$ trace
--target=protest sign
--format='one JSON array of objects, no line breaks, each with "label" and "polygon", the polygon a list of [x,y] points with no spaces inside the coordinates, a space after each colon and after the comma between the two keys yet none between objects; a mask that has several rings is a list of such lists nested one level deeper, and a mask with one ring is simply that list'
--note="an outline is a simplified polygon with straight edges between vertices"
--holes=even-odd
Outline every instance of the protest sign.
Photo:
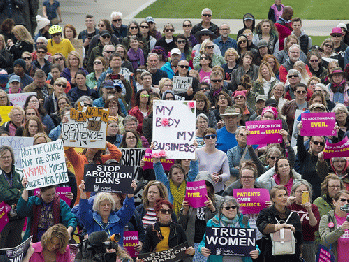
[{"label": "protest sign", "polygon": [[11,136],[0,136],[0,146],[10,146],[12,149],[14,154],[15,162],[15,167],[20,169],[23,168],[22,161],[20,156],[20,152],[22,148],[25,148],[29,146],[33,146],[33,141],[34,141],[33,137],[29,137]]},{"label": "protest sign", "polygon": [[326,112],[322,113],[302,113],[301,115],[302,127],[300,131],[300,135],[303,136],[334,136],[338,133],[335,129],[336,120],[335,117],[335,113],[329,113]]},{"label": "protest sign", "polygon": [[187,101],[185,102],[181,101],[155,100],[153,106],[153,153],[158,153],[162,150],[165,150],[167,158],[172,159],[195,159],[195,148],[193,144],[196,136],[195,134],[196,130],[196,106],[195,101]]},{"label": "protest sign", "polygon": [[[66,197],[66,193],[70,193],[71,191],[71,187],[56,187],[56,194],[58,194],[58,196],[70,206],[71,202],[71,199],[70,199]],[[34,195],[39,196],[40,194],[40,188],[39,190],[38,188],[34,190]]]},{"label": "protest sign", "polygon": [[245,228],[223,227],[206,227],[205,243],[205,247],[211,250],[211,255],[230,256],[250,256],[249,254],[251,251],[256,249],[256,229]]},{"label": "protest sign", "polygon": [[146,149],[144,148],[120,148],[121,152],[122,152],[122,156],[120,161],[120,165],[127,166],[133,166],[134,168],[134,177],[138,178],[138,167],[140,166],[140,162],[145,155]]},{"label": "protest sign", "polygon": [[134,190],[131,186],[132,181],[134,176],[134,167],[132,166],[108,165],[104,165],[88,164],[85,167],[84,175],[85,187],[86,192],[120,192],[128,194],[133,194]]},{"label": "protest sign", "polygon": [[188,77],[174,76],[173,79],[173,90],[175,94],[186,92],[187,92],[188,88],[190,88],[192,85],[193,79],[192,77]]},{"label": "protest sign", "polygon": [[345,136],[345,138],[341,141],[337,143],[329,143],[327,140],[325,143],[325,147],[323,151],[323,155],[324,159],[329,159],[333,157],[349,157],[349,140],[347,136]]},{"label": "protest sign", "polygon": [[27,190],[32,190],[38,188],[45,187],[51,185],[56,185],[61,183],[65,183],[69,181],[67,174],[67,170],[64,153],[63,144],[61,140],[59,140],[54,142],[46,143],[24,148],[21,149],[21,157],[23,165],[23,175],[28,179]]},{"label": "protest sign", "polygon": [[123,240],[123,246],[124,248],[128,253],[131,257],[137,257],[139,253],[135,249],[135,245],[138,244],[139,240],[138,239],[138,231],[124,231]]},{"label": "protest sign", "polygon": [[12,208],[3,201],[0,204],[0,233],[9,221],[8,215],[7,215],[11,209]]},{"label": "protest sign", "polygon": [[[152,169],[153,169],[153,164],[152,151],[151,149],[146,149],[144,157],[144,165],[143,170]],[[169,171],[171,167],[175,162],[175,160],[173,159],[161,158],[160,160],[162,164],[165,171]]]},{"label": "protest sign", "polygon": [[62,138],[64,146],[71,147],[95,148],[104,149],[106,146],[106,128],[109,114],[108,109],[93,107],[81,107],[80,104],[77,110],[73,108],[70,111],[70,115],[68,123],[62,123]]},{"label": "protest sign", "polygon": [[239,202],[240,206],[240,212],[243,214],[256,214],[266,207],[265,203],[266,201],[270,201],[270,197],[269,192],[267,189],[252,188],[253,189],[234,189],[233,191],[233,195],[235,199]]},{"label": "protest sign", "polygon": [[10,119],[9,114],[13,107],[11,106],[0,106],[0,111],[1,121],[0,125],[3,125],[4,123],[9,121]]},{"label": "protest sign", "polygon": [[190,206],[194,208],[204,207],[205,205],[205,201],[207,201],[207,191],[205,183],[205,180],[199,180],[201,181],[187,182],[186,195],[184,200],[188,201]]},{"label": "protest sign", "polygon": [[158,252],[147,253],[141,254],[138,255],[138,259],[140,259],[144,262],[175,262],[180,261],[189,256],[185,254],[185,250],[189,247],[187,242],[184,243],[179,245],[173,248],[166,250]]},{"label": "protest sign", "polygon": [[12,104],[13,106],[17,105],[23,108],[24,108],[25,102],[27,98],[28,97],[32,95],[36,95],[36,92],[26,92],[24,93],[8,94],[9,100]]},{"label": "protest sign", "polygon": [[282,137],[279,133],[282,128],[282,121],[280,120],[261,120],[259,121],[250,121],[246,122],[246,127],[249,131],[250,133],[247,137],[247,145],[269,144],[270,143],[280,143],[283,141]]},{"label": "protest sign", "polygon": [[335,257],[331,251],[326,247],[320,244],[319,243],[318,251],[316,255],[316,262],[335,262]]},{"label": "protest sign", "polygon": [[0,249],[0,251],[3,255],[5,252],[6,256],[10,262],[21,262],[25,256],[32,240],[32,236],[30,236],[30,237],[19,245],[13,248],[10,248]]}]

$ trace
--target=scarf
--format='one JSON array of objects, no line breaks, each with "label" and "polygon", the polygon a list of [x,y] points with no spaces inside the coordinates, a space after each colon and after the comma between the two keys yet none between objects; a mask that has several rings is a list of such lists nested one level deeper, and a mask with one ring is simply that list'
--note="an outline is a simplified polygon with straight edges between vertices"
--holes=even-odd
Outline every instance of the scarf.
[{"label": "scarf", "polygon": [[240,227],[239,222],[239,216],[238,214],[232,219],[233,220],[229,219],[223,215],[222,216],[220,220],[222,226],[227,227]]},{"label": "scarf", "polygon": [[176,184],[175,186],[172,180],[170,178],[170,188],[172,195],[174,199],[173,201],[173,205],[174,211],[177,217],[179,216],[183,201],[185,196],[186,190],[186,181],[183,181],[181,185],[177,188]]},{"label": "scarf", "polygon": [[345,80],[341,81],[341,82],[337,84],[338,83],[331,83],[330,87],[333,93],[339,92],[341,93],[345,92],[344,91],[346,81]]}]

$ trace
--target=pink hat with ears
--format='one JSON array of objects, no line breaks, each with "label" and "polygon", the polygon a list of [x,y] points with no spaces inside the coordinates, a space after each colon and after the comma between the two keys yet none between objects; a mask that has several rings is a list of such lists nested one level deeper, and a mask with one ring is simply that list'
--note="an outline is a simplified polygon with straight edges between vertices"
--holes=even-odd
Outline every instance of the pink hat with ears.
[{"label": "pink hat with ears", "polygon": [[278,114],[278,112],[276,108],[274,107],[268,106],[264,108],[261,114],[262,117],[266,112],[271,112],[274,116],[275,120],[277,118]]},{"label": "pink hat with ears", "polygon": [[343,35],[342,29],[339,27],[335,27],[331,29],[333,30],[332,31],[330,35],[335,34],[342,34]]},{"label": "pink hat with ears", "polygon": [[239,91],[235,91],[233,95],[234,99],[235,97],[241,95],[239,96],[244,96],[246,99],[246,96],[247,90],[243,90]]}]

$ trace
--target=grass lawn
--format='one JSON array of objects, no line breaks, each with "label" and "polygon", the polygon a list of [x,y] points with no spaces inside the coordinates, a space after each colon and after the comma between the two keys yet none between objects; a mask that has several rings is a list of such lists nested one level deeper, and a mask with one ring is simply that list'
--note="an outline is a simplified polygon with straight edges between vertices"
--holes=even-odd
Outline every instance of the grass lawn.
[{"label": "grass lawn", "polygon": [[[274,2],[273,0],[223,0],[219,1],[205,0],[158,0],[144,10],[138,13],[136,17],[140,18],[150,16],[157,18],[200,18],[201,10],[206,7],[210,8],[213,12],[214,19],[241,19],[245,13],[250,12],[258,19],[262,19],[266,18],[270,7]],[[324,0],[302,0],[284,1],[281,2],[285,5],[291,5],[294,10],[294,15],[303,19],[332,20],[342,20],[348,18],[349,2],[348,0],[332,0],[328,1]]]}]

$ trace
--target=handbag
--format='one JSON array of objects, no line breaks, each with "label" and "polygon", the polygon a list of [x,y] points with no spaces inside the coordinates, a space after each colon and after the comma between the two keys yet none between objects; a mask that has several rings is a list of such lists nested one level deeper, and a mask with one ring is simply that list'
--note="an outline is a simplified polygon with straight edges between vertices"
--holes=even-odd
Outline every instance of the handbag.
[{"label": "handbag", "polygon": [[[291,229],[286,228],[282,228],[282,229],[274,233],[271,233],[272,247],[272,254],[273,256],[280,255],[291,255],[295,254],[295,238],[293,233]],[[285,222],[285,225],[293,213],[292,211]],[[278,224],[280,224],[280,222],[275,218]]]}]

